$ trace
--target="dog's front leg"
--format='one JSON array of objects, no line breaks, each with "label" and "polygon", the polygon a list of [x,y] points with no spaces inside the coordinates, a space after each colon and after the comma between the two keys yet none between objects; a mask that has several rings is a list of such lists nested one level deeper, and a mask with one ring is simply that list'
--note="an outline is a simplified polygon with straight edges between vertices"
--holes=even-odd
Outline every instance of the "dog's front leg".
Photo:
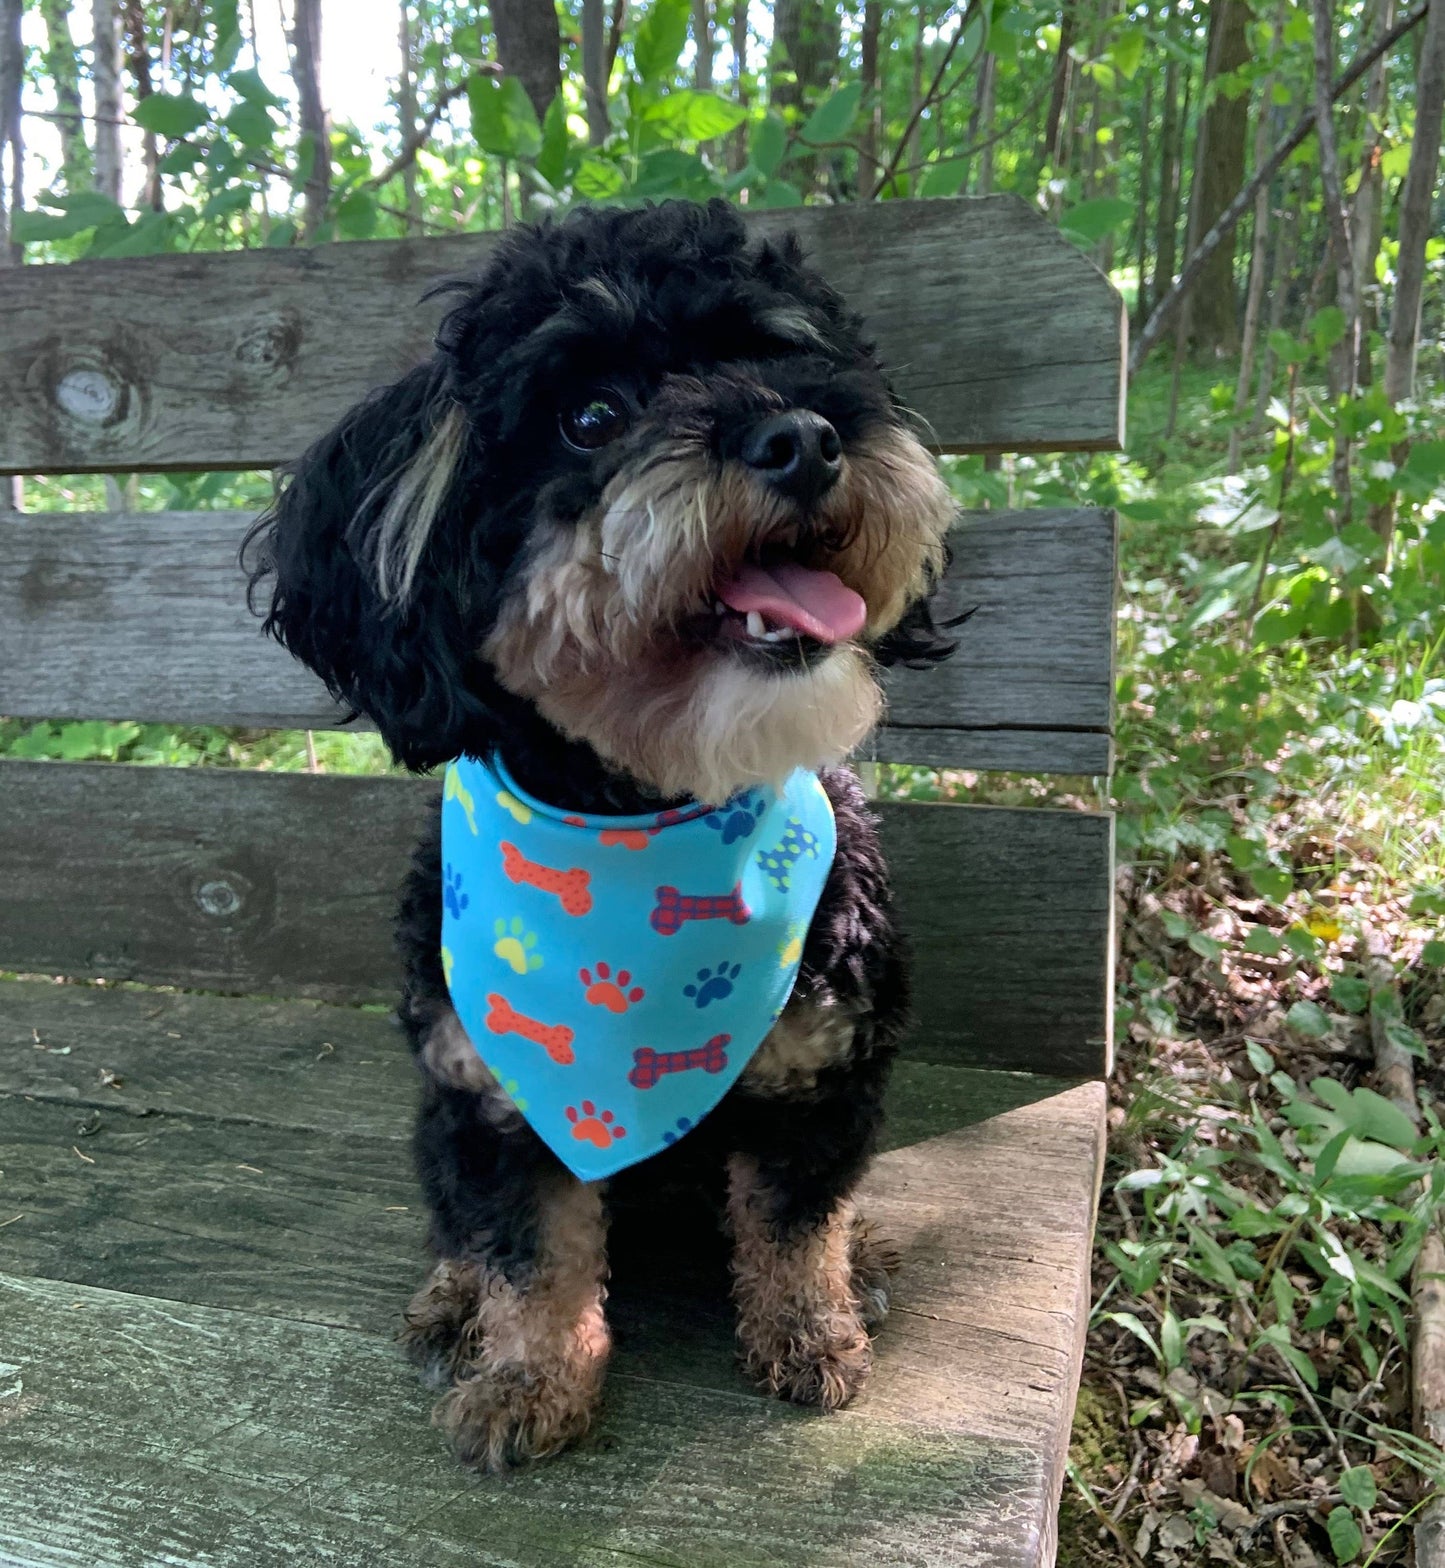
[{"label": "dog's front leg", "polygon": [[454,1094],[442,1093],[423,1108],[417,1141],[423,1183],[433,1207],[433,1242],[440,1259],[408,1308],[403,1336],[414,1357],[449,1387],[435,1409],[435,1419],[451,1438],[462,1461],[491,1472],[557,1452],[585,1434],[599,1404],[610,1339],[604,1313],[606,1262],[603,1199],[599,1185],[582,1183],[562,1168],[526,1128],[487,1126],[484,1117],[458,1119]]},{"label": "dog's front leg", "polygon": [[872,1355],[856,1264],[856,1247],[861,1228],[851,1198],[842,1193],[823,1205],[800,1209],[793,1197],[785,1168],[764,1166],[755,1156],[739,1154],[730,1158],[728,1173],[728,1215],[733,1244],[734,1295],[738,1312],[738,1336],[746,1371],[768,1391],[793,1402],[833,1410],[849,1402],[871,1371]]}]

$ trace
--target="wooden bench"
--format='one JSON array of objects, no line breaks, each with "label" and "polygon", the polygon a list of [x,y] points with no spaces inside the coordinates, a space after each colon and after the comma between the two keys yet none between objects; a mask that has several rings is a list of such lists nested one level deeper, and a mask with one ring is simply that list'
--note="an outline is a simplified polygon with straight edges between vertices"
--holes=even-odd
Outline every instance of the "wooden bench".
[{"label": "wooden bench", "polygon": [[[421,1217],[406,1150],[413,1072],[386,1008],[396,985],[389,930],[395,886],[436,782],[8,761],[0,763],[0,969],[31,977],[0,981],[0,1554],[4,1562],[465,1565],[989,1564],[1049,1564],[1084,1333],[1110,1037],[1111,821],[1087,812],[885,805],[885,834],[919,956],[919,1019],[896,1073],[888,1146],[868,1182],[868,1208],[905,1253],[874,1379],[855,1407],[827,1419],[764,1399],[735,1370],[726,1300],[654,1256],[618,1263],[613,1294],[617,1349],[599,1429],[566,1458],[499,1481],[462,1472],[426,1421],[430,1400],[392,1344],[400,1310],[420,1272]],[[403,370],[425,348],[435,309],[414,304],[427,280],[475,264],[491,241],[473,237],[26,268],[6,276],[0,332],[0,473],[268,467],[293,456],[366,388]],[[1124,327],[1119,299],[1086,259],[1011,197],[757,214],[758,227],[796,226],[823,269],[868,317],[901,391],[943,451],[1109,448],[1119,444]],[[0,715],[322,728],[339,722],[327,695],[247,617],[235,555],[245,516],[203,512],[0,516]],[[1107,512],[1062,511],[970,515],[959,528],[945,606],[977,609],[950,664],[894,676],[878,758],[951,767],[1103,774],[1109,770],[1114,522]],[[358,823],[376,854],[351,852]]]}]

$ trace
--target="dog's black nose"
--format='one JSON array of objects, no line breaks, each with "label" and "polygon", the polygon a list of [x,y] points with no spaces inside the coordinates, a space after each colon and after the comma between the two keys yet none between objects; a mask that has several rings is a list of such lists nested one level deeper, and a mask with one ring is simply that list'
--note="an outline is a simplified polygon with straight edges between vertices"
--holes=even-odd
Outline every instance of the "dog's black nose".
[{"label": "dog's black nose", "polygon": [[817,501],[832,487],[841,473],[842,445],[835,428],[819,414],[803,410],[794,410],[767,419],[750,431],[744,441],[741,454],[744,462],[778,491],[805,505]]}]

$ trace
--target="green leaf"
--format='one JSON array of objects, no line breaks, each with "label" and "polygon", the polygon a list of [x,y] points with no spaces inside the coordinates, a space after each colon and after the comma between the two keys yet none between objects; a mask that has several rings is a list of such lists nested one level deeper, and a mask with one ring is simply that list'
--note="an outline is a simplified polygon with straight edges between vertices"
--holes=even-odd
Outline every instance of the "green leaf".
[{"label": "green leaf", "polygon": [[253,187],[243,184],[239,184],[226,187],[209,198],[200,211],[201,219],[211,219],[231,214],[246,209],[256,193]]},{"label": "green leaf", "polygon": [[1132,1334],[1144,1344],[1158,1360],[1163,1361],[1160,1347],[1148,1329],[1136,1315],[1128,1312],[1110,1312],[1103,1315],[1105,1319],[1118,1324]]},{"label": "green leaf", "polygon": [[1317,957],[1319,944],[1314,935],[1307,929],[1301,926],[1294,926],[1285,931],[1284,942],[1297,957],[1305,961],[1312,961]]},{"label": "green leaf", "polygon": [[345,197],[337,205],[335,219],[339,235],[345,239],[363,239],[371,237],[375,233],[379,215],[375,198],[370,192],[357,190]]},{"label": "green leaf", "polygon": [[555,189],[562,184],[566,169],[569,144],[567,117],[563,96],[559,93],[549,105],[542,127],[542,141],[535,163],[536,172]]},{"label": "green leaf", "polygon": [[1327,1532],[1337,1563],[1343,1564],[1353,1561],[1363,1548],[1363,1537],[1352,1510],[1342,1504],[1332,1510],[1326,1522]]},{"label": "green leaf", "polygon": [[55,200],[54,205],[65,208],[59,213],[29,210],[16,213],[12,221],[12,237],[18,244],[69,238],[99,225],[125,219],[124,210],[111,199],[97,192],[79,192]]},{"label": "green leaf", "polygon": [[1345,1470],[1339,1478],[1338,1488],[1346,1503],[1357,1510],[1366,1511],[1374,1508],[1377,1496],[1376,1480],[1372,1469],[1366,1465],[1358,1465]]},{"label": "green leaf", "polygon": [[1309,1038],[1321,1038],[1329,1032],[1330,1024],[1328,1015],[1317,1004],[1302,999],[1291,1006],[1286,1015],[1286,1022],[1299,1034]]},{"label": "green leaf", "polygon": [[1330,988],[1331,1000],[1344,1011],[1357,1015],[1364,1012],[1369,1003],[1370,989],[1368,982],[1359,977],[1339,975],[1333,978]]},{"label": "green leaf", "polygon": [[647,121],[659,123],[677,139],[701,141],[721,136],[732,130],[748,116],[743,106],[725,100],[713,93],[688,89],[670,93],[646,110],[644,117]]},{"label": "green leaf", "polygon": [[787,132],[784,123],[777,115],[770,113],[752,125],[749,137],[749,160],[754,168],[765,177],[773,174],[782,161],[787,146]]},{"label": "green leaf", "polygon": [[225,125],[245,147],[253,148],[267,146],[275,134],[276,126],[267,108],[261,102],[243,101],[234,107],[226,117]]},{"label": "green leaf", "polygon": [[920,177],[917,194],[923,198],[937,198],[957,195],[969,169],[969,160],[965,158],[949,158],[933,162],[924,169]]},{"label": "green leaf", "polygon": [[1346,321],[1343,311],[1337,306],[1330,305],[1323,308],[1316,313],[1307,324],[1316,353],[1323,354],[1340,342],[1344,336]]},{"label": "green leaf", "polygon": [[1437,966],[1445,965],[1445,940],[1433,939],[1424,944],[1420,957],[1422,965]]},{"label": "green leaf", "polygon": [[1283,944],[1281,938],[1267,927],[1257,924],[1249,928],[1243,947],[1245,952],[1262,956],[1276,956],[1281,950]]},{"label": "green leaf", "polygon": [[1401,472],[1433,485],[1445,480],[1445,440],[1414,442]]},{"label": "green leaf", "polygon": [[1143,59],[1146,37],[1144,30],[1140,28],[1130,28],[1120,32],[1108,52],[1113,65],[1126,79],[1133,79]]},{"label": "green leaf", "polygon": [[1272,903],[1279,904],[1285,900],[1293,889],[1293,876],[1291,872],[1270,866],[1263,866],[1251,869],[1248,873],[1250,880],[1261,897]]},{"label": "green leaf", "polygon": [[802,128],[802,139],[812,145],[835,142],[845,137],[857,114],[862,97],[862,82],[855,80],[837,88],[813,111]]},{"label": "green leaf", "polygon": [[226,79],[227,84],[245,100],[266,107],[280,107],[283,101],[267,88],[256,70],[250,68],[230,72]]},{"label": "green leaf", "polygon": [[661,84],[671,75],[686,40],[690,13],[689,0],[654,0],[636,31],[633,49],[634,68],[639,81],[651,85]]},{"label": "green leaf", "polygon": [[532,105],[520,81],[514,77],[497,78],[478,74],[467,83],[473,138],[480,149],[495,156],[511,158],[533,158],[542,148],[542,131]]},{"label": "green leaf", "polygon": [[573,187],[578,194],[590,200],[607,200],[621,193],[625,183],[623,173],[616,165],[596,157],[588,157],[583,160],[573,180]]},{"label": "green leaf", "polygon": [[778,180],[771,180],[767,185],[760,205],[765,208],[794,208],[802,205],[802,195],[798,188],[789,182]]},{"label": "green leaf", "polygon": [[1224,943],[1199,931],[1189,933],[1187,944],[1190,949],[1200,956],[1211,962],[1217,962],[1224,951]]},{"label": "green leaf", "polygon": [[684,195],[699,182],[706,182],[707,170],[701,158],[695,153],[688,153],[676,148],[663,148],[650,153],[642,160],[638,175],[631,188],[633,194],[644,196]]},{"label": "green leaf", "polygon": [[209,121],[210,112],[204,104],[190,94],[163,94],[157,93],[140,100],[133,109],[132,117],[142,128],[171,139],[185,137]]},{"label": "green leaf", "polygon": [[1165,1310],[1161,1323],[1159,1341],[1165,1367],[1169,1370],[1175,1369],[1183,1363],[1184,1339],[1178,1318],[1170,1308]]},{"label": "green leaf", "polygon": [[1086,244],[1095,244],[1134,215],[1134,204],[1121,198],[1100,197],[1079,203],[1061,214],[1059,227]]}]

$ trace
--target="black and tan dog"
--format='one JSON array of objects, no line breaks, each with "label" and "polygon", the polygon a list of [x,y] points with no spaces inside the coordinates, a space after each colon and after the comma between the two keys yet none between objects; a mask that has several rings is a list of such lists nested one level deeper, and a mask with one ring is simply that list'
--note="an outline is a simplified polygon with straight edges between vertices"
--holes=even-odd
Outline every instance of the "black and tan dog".
[{"label": "black and tan dog", "polygon": [[[341,698],[374,721],[397,759],[419,770],[461,755],[499,757],[525,791],[569,812],[638,813],[688,799],[715,803],[803,767],[820,771],[838,824],[838,848],[787,1008],[717,1110],[666,1155],[724,1170],[739,1336],[747,1371],[779,1396],[831,1410],[849,1400],[870,1371],[870,1332],[887,1308],[887,1276],[851,1201],[875,1142],[884,1084],[906,1008],[906,974],[873,822],[853,776],[837,767],[879,717],[878,661],[939,658],[950,649],[926,610],[954,506],[896,402],[857,321],[791,241],[751,241],[735,212],[718,203],[588,213],[506,235],[482,277],[458,285],[432,360],[362,403],[307,453],[247,544],[253,591],[269,601],[267,626]],[[401,1011],[425,1084],[415,1143],[437,1262],[405,1315],[412,1350],[448,1387],[438,1412],[464,1459],[490,1469],[553,1452],[585,1432],[598,1403],[610,1339],[604,1315],[608,1192],[571,1175],[533,1132],[473,1049],[451,1006],[439,952],[442,905],[438,840],[419,849],[399,923],[407,974]],[[826,607],[840,584],[867,604],[861,632],[834,637]],[[740,579],[765,588],[750,611],[731,607]]]}]

